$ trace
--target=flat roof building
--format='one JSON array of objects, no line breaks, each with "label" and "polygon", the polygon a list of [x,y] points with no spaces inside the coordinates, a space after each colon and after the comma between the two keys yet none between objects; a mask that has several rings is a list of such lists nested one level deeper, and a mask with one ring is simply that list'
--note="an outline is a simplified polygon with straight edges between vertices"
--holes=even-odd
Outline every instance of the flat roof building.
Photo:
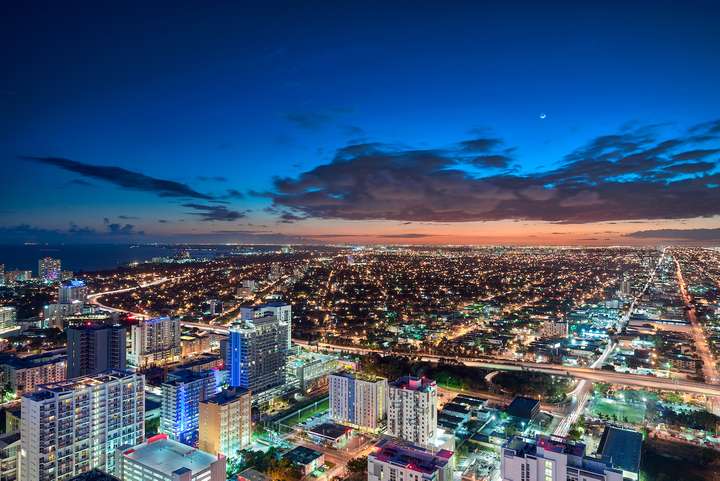
[{"label": "flat roof building", "polygon": [[585,444],[573,442],[561,437],[539,435],[533,440],[517,436],[508,441],[502,449],[501,468],[501,480],[508,481],[623,481],[622,472],[611,465],[599,459],[586,456]]},{"label": "flat roof building", "polygon": [[384,437],[374,448],[368,457],[368,481],[403,480],[442,481],[452,481],[453,477],[454,455],[453,451],[443,449],[435,451],[409,443],[401,442]]},{"label": "flat roof building", "polygon": [[606,461],[616,468],[622,470],[624,479],[638,480],[641,460],[642,442],[642,434],[639,432],[625,429],[613,426],[607,426],[604,431],[599,444],[598,451],[602,456],[603,461]]},{"label": "flat roof building", "polygon": [[330,417],[333,421],[350,425],[359,429],[371,431],[377,431],[382,427],[386,413],[387,379],[381,377],[358,373],[341,372],[329,375],[329,397]]},{"label": "flat roof building", "polygon": [[249,445],[252,433],[251,422],[251,395],[249,391],[241,389],[225,390],[199,403],[199,440],[198,447],[204,451],[213,454],[222,454],[229,457],[235,457],[238,451],[243,449]]},{"label": "flat roof building", "polygon": [[530,421],[534,419],[540,411],[540,402],[537,400],[532,398],[521,396],[515,396],[511,403],[506,410],[506,413],[512,416]]},{"label": "flat roof building", "polygon": [[202,451],[169,439],[163,433],[150,438],[145,442],[136,446],[119,448],[115,451],[116,463],[116,474],[124,481],[145,481],[149,480],[164,481],[226,481],[226,460],[224,456],[217,457]]}]

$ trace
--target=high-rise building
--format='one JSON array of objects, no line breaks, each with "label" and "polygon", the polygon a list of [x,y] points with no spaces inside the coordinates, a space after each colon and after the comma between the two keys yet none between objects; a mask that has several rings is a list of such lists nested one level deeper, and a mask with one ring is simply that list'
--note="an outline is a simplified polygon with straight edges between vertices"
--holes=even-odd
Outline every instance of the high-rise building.
[{"label": "high-rise building", "polygon": [[142,321],[130,327],[130,349],[126,360],[133,366],[143,368],[153,365],[164,364],[179,360],[181,351],[181,331],[179,318],[161,317]]},{"label": "high-rise building", "polygon": [[21,403],[21,449],[19,465],[21,481],[61,481],[96,468],[113,473],[114,465],[114,450],[123,445],[134,445],[144,440],[144,376],[122,371],[110,371],[98,376],[90,376],[44,386],[37,392],[23,396]]},{"label": "high-rise building", "polygon": [[75,279],[73,279],[62,283],[59,287],[58,292],[58,302],[61,304],[69,304],[75,301],[79,301],[84,304],[87,300],[88,289],[84,281]]},{"label": "high-rise building", "polygon": [[388,409],[387,433],[392,436],[397,437],[412,443],[422,445],[427,445],[433,441],[437,432],[437,389],[435,381],[425,378],[418,378],[410,376],[404,376],[388,385]]},{"label": "high-rise building", "polygon": [[20,447],[20,432],[13,432],[0,435],[0,481],[17,481],[17,472],[18,458]]},{"label": "high-rise building", "polygon": [[211,370],[198,372],[187,370],[179,370],[170,373],[168,381],[162,384],[162,401],[160,430],[175,440],[191,446],[197,442],[199,425],[199,403],[218,393],[222,380],[221,371]]},{"label": "high-rise building", "polygon": [[454,452],[446,449],[432,450],[408,443],[399,442],[389,438],[383,438],[368,456],[368,481],[404,480],[441,481],[453,481]]},{"label": "high-rise building", "polygon": [[55,303],[44,306],[43,314],[45,325],[45,327],[51,328],[64,329],[67,318],[70,317],[82,314],[83,310],[83,302],[76,300],[69,303]]},{"label": "high-rise building", "polygon": [[362,429],[373,431],[379,430],[383,426],[386,412],[387,380],[381,377],[356,373],[348,373],[343,372],[329,375],[329,398],[330,416],[333,421],[353,426]]},{"label": "high-rise building", "polygon": [[67,378],[99,374],[109,369],[122,370],[126,369],[126,328],[120,325],[90,325],[71,326],[66,330],[67,338]]},{"label": "high-rise building", "polygon": [[61,260],[48,257],[44,257],[38,261],[38,277],[43,280],[48,281],[55,281],[60,280],[61,276]]},{"label": "high-rise building", "polygon": [[5,280],[5,268],[4,264],[0,264],[0,286],[4,286],[6,285]]},{"label": "high-rise building", "polygon": [[535,440],[531,440],[519,437],[513,437],[503,448],[501,459],[501,480],[506,481],[623,481],[622,471],[615,468],[599,459],[586,456],[584,444],[571,442],[564,438],[538,435]]},{"label": "high-rise building", "polygon": [[229,330],[228,350],[226,363],[230,371],[230,386],[250,390],[254,396],[271,388],[284,385],[286,381],[286,369],[288,354],[287,338],[290,327],[288,323],[268,314],[267,316],[237,321]]},{"label": "high-rise building", "polygon": [[620,289],[620,293],[623,298],[628,299],[630,298],[632,293],[631,289],[631,285],[630,278],[627,272],[625,272],[621,280]]},{"label": "high-rise building", "polygon": [[288,327],[287,334],[287,346],[289,350],[291,346],[292,312],[292,305],[283,301],[272,301],[257,306],[241,307],[240,312],[240,319],[245,320],[251,320],[271,315],[283,322],[287,323]]},{"label": "high-rise building", "polygon": [[11,306],[0,306],[0,332],[16,327],[15,323],[16,319],[16,308]]},{"label": "high-rise building", "polygon": [[251,437],[251,396],[249,391],[239,389],[223,390],[223,391],[199,403],[199,438],[198,447],[202,450],[212,454],[223,455],[230,457],[235,457],[238,451],[243,449],[249,445]]},{"label": "high-rise building", "polygon": [[215,456],[197,449],[194,449],[167,438],[165,434],[159,434],[138,445],[129,445],[116,450],[116,475],[124,481],[226,481],[227,477],[226,468],[226,459],[222,456]]}]

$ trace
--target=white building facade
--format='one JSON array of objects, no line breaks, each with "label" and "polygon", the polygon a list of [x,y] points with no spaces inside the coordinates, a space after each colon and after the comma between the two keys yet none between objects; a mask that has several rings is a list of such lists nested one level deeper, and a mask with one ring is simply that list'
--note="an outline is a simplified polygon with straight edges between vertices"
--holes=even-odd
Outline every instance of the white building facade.
[{"label": "white building facade", "polygon": [[363,375],[356,373],[337,373],[329,375],[329,398],[330,416],[333,421],[344,424],[364,430],[377,431],[383,426],[386,415],[387,379],[375,376]]},{"label": "white building facade", "polygon": [[61,481],[96,468],[113,473],[114,465],[114,451],[118,446],[140,443],[144,438],[144,376],[122,371],[111,371],[98,376],[89,376],[43,386],[41,390],[23,397],[21,403],[21,448],[19,466],[21,481]]},{"label": "white building facade", "polygon": [[390,435],[415,444],[424,445],[430,444],[436,436],[437,428],[437,387],[435,381],[425,378],[418,378],[410,376],[404,376],[388,385],[387,427],[386,432]]}]

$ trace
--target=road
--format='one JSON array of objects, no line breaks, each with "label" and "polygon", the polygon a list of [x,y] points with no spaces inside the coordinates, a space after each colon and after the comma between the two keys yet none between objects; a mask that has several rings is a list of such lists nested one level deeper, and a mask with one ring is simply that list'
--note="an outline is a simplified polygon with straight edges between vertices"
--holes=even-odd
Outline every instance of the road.
[{"label": "road", "polygon": [[147,315],[105,305],[100,303],[99,299],[104,296],[114,294],[122,293],[153,286],[161,284],[171,280],[175,280],[181,278],[181,276],[170,278],[164,277],[148,283],[138,285],[133,287],[101,292],[88,295],[88,303],[95,305],[104,310],[132,315],[141,320],[149,318]]},{"label": "road", "polygon": [[[570,429],[582,414],[591,396],[592,382],[586,379],[582,379],[570,394],[572,398],[570,410],[555,429],[554,435],[563,437],[567,436]],[[667,248],[665,248],[650,275],[642,290],[633,298],[629,307],[618,323],[618,332],[621,332],[628,322],[634,310],[636,302],[643,296],[656,277],[658,271],[664,260]],[[593,369],[600,369],[615,347],[615,343],[611,339],[601,354],[590,366]]]},{"label": "road", "polygon": [[720,382],[720,375],[717,368],[716,360],[710,350],[705,333],[697,318],[695,308],[692,304],[692,299],[687,290],[687,286],[683,276],[682,270],[679,261],[675,257],[677,279],[681,295],[687,307],[687,316],[692,328],[691,331],[698,353],[703,363],[703,372],[706,382],[712,384],[716,384]]}]

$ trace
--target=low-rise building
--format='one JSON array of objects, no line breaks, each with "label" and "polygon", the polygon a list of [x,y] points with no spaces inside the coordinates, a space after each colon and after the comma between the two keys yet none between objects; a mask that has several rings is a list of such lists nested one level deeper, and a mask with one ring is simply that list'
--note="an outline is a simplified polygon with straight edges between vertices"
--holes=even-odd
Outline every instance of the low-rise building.
[{"label": "low-rise building", "polygon": [[368,457],[368,481],[404,480],[441,481],[452,481],[453,477],[454,457],[453,451],[442,449],[436,451],[408,443],[385,438],[378,443]]},{"label": "low-rise building", "polygon": [[300,469],[304,477],[308,475],[325,464],[325,455],[321,452],[302,446],[298,446],[282,456],[287,460]]},{"label": "low-rise building", "polygon": [[132,447],[126,446],[115,450],[116,475],[124,481],[226,481],[226,459],[222,456],[214,456],[210,454],[169,439],[163,433],[150,438],[144,443]]},{"label": "low-rise building", "polygon": [[34,391],[39,385],[62,381],[66,379],[67,363],[67,355],[54,352],[22,357],[12,356],[3,358],[0,362],[0,368],[2,369],[5,381],[17,396]]},{"label": "low-rise building", "polygon": [[604,431],[599,444],[598,451],[602,456],[603,461],[622,471],[623,479],[638,480],[641,460],[642,444],[642,434],[639,432],[625,429],[613,426],[607,426]]},{"label": "low-rise building", "polygon": [[531,440],[516,436],[506,443],[502,450],[501,465],[501,480],[510,481],[623,481],[622,471],[616,469],[610,464],[599,459],[586,456],[584,444],[569,441],[565,438],[553,437],[538,435],[535,440]]}]

